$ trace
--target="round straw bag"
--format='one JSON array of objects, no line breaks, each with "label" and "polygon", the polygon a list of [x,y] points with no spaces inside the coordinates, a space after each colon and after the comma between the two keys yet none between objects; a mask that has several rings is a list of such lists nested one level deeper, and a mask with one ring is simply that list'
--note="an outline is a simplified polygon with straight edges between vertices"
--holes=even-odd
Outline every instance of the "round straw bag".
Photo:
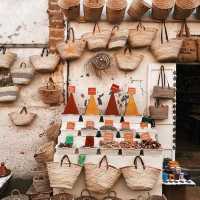
[{"label": "round straw bag", "polygon": [[[121,168],[122,173],[125,179],[127,185],[131,190],[138,191],[148,191],[152,190],[154,186],[159,179],[160,174],[161,170],[156,168],[150,167],[145,166],[143,161],[141,157],[140,156],[136,156],[134,160],[134,166],[129,166]],[[140,168],[139,170],[138,165],[138,160],[140,161],[142,165],[142,169]]]},{"label": "round straw bag", "polygon": [[132,71],[139,67],[143,60],[144,56],[142,55],[135,55],[132,53],[132,49],[127,47],[128,48],[126,48],[122,51],[118,53],[115,54],[116,63],[119,69],[123,71]]},{"label": "round straw bag", "polygon": [[30,57],[30,61],[34,67],[36,71],[44,73],[47,73],[54,72],[60,60],[60,57],[56,54],[50,54],[47,48],[43,48],[41,55],[35,55]]},{"label": "round straw bag", "polygon": [[152,17],[155,19],[161,20],[166,19],[169,15],[174,5],[174,0],[153,0],[152,5]]},{"label": "round straw bag", "polygon": [[[93,192],[99,193],[103,194],[109,191],[114,185],[118,179],[120,175],[120,170],[114,167],[115,166],[108,165],[107,157],[105,155],[97,165],[95,164],[87,163],[84,165],[85,169],[85,178],[87,189]],[[103,162],[106,165],[104,166],[103,167]]]},{"label": "round straw bag", "polygon": [[73,200],[73,195],[68,193],[59,193],[61,194],[57,194],[52,197],[51,196],[51,200]]},{"label": "round straw bag", "polygon": [[136,29],[131,29],[129,32],[129,36],[128,40],[131,47],[136,48],[150,47],[152,43],[152,42],[156,36],[158,30],[155,28],[148,28],[142,25],[142,23],[139,23]]},{"label": "round straw bag", "polygon": [[17,57],[17,54],[7,51],[5,47],[0,47],[0,68],[4,68],[9,69],[12,64],[13,64]]},{"label": "round straw bag", "polygon": [[128,14],[133,20],[137,20],[141,19],[141,18],[147,11],[151,9],[152,6],[148,3],[144,1],[146,0],[133,0],[128,10]]},{"label": "round straw bag", "polygon": [[29,112],[28,112],[26,107],[23,107],[20,112],[13,112],[8,114],[12,122],[17,126],[25,126],[31,124],[34,120],[36,118],[37,114]]},{"label": "round straw bag", "polygon": [[58,0],[58,5],[62,10],[64,14],[68,21],[79,19],[80,15],[80,0]]},{"label": "round straw bag", "polygon": [[199,5],[199,1],[197,0],[176,0],[173,16],[175,19],[180,20],[185,19],[191,15],[195,8]]},{"label": "round straw bag", "polygon": [[125,12],[127,5],[127,1],[125,0],[107,0],[106,9],[106,14],[108,22],[116,24],[117,23],[121,23],[123,20],[125,13]]},{"label": "round straw bag", "polygon": [[[67,155],[64,155],[61,160],[61,162],[55,162],[47,163],[47,166],[50,183],[50,186],[54,188],[59,188],[72,189],[77,179],[81,172],[82,168],[80,165],[72,163]],[[64,163],[64,160],[67,159],[67,163]]]},{"label": "round straw bag", "polygon": [[34,176],[33,179],[33,186],[37,193],[38,192],[45,192],[50,190],[50,188],[49,181],[47,177],[43,175],[37,175],[39,176]]},{"label": "round straw bag", "polygon": [[21,193],[18,189],[14,189],[13,191],[12,189],[10,196],[3,198],[1,199],[4,200],[29,200],[29,197],[23,194],[21,194]]},{"label": "round straw bag", "polygon": [[50,77],[48,82],[47,85],[39,88],[39,93],[42,100],[45,104],[56,105],[60,103],[61,93],[61,89],[56,85],[55,84],[52,78]]},{"label": "round straw bag", "polygon": [[105,1],[103,0],[84,0],[83,4],[84,8],[84,17],[86,21],[95,22],[99,21],[100,20],[104,5]]},{"label": "round straw bag", "polygon": [[90,191],[86,189],[84,189],[83,191],[82,189],[81,196],[77,198],[74,199],[77,200],[98,200],[93,196],[92,196]]},{"label": "round straw bag", "polygon": [[52,141],[53,142],[49,142],[44,144],[38,148],[34,156],[35,160],[39,163],[44,163],[49,162],[53,160],[54,154],[55,143]]}]

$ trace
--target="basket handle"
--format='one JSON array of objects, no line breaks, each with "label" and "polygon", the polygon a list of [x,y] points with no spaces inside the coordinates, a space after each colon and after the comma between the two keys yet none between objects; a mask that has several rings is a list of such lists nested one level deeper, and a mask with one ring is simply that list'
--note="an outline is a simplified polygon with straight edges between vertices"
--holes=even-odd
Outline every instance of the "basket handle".
[{"label": "basket handle", "polygon": [[46,51],[46,56],[50,55],[49,54],[49,52],[48,48],[43,48],[41,55],[41,57],[43,57]]},{"label": "basket handle", "polygon": [[[166,37],[166,41],[169,42],[168,32],[167,32],[167,27],[166,27],[165,20],[162,21],[162,25],[161,25],[161,44],[163,44],[164,42],[163,34],[165,34],[165,37]],[[164,32],[164,33],[163,32]]]},{"label": "basket handle", "polygon": [[187,24],[186,20],[182,23],[180,31],[177,36],[179,37],[183,37],[184,33],[186,34],[186,37],[190,37],[191,36],[189,28]]},{"label": "basket handle", "polygon": [[47,89],[49,89],[49,86],[53,86],[54,90],[55,88],[55,84],[52,78],[53,77],[49,77],[49,81],[47,83]]},{"label": "basket handle", "polygon": [[138,161],[139,159],[142,165],[144,170],[145,170],[145,167],[143,159],[139,156],[136,156],[134,160],[134,164],[136,169],[138,168]]},{"label": "basket handle", "polygon": [[128,54],[127,53],[127,50],[131,56],[132,54],[132,48],[129,46],[127,46],[124,50],[124,55]]},{"label": "basket handle", "polygon": [[162,88],[166,87],[165,86],[167,81],[168,88],[170,88],[169,82],[166,76],[165,71],[164,65],[161,65],[160,70],[158,81],[158,87],[160,83],[161,80]]},{"label": "basket handle", "polygon": [[88,196],[91,197],[91,194],[89,190],[87,189],[83,189],[81,193],[81,197],[83,197],[85,192],[86,193],[87,193]]},{"label": "basket handle", "polygon": [[21,198],[20,199],[21,194],[20,190],[16,189],[15,189],[11,191],[11,199],[14,200],[12,199],[16,200],[20,200]]},{"label": "basket handle", "polygon": [[6,47],[2,46],[0,48],[0,53],[2,51],[3,54],[7,53],[6,52]]},{"label": "basket handle", "polygon": [[105,162],[106,162],[106,166],[107,170],[109,167],[107,157],[108,156],[104,155],[99,163],[99,168],[101,168],[102,163]]},{"label": "basket handle", "polygon": [[69,166],[70,167],[71,166],[71,162],[68,156],[69,155],[64,155],[61,160],[61,162],[60,166],[62,167],[64,160],[67,159]]},{"label": "basket handle", "polygon": [[20,113],[21,115],[24,111],[26,115],[28,112],[26,107],[25,106],[21,109]]},{"label": "basket handle", "polygon": [[146,29],[144,25],[143,25],[141,21],[140,20],[137,26],[137,31],[139,31],[141,29],[145,30]]},{"label": "basket handle", "polygon": [[70,40],[71,39],[71,35],[72,33],[72,41],[75,42],[75,37],[74,30],[71,26],[68,30],[68,40]]},{"label": "basket handle", "polygon": [[158,108],[160,104],[160,102],[159,98],[156,98],[155,103],[155,107]]},{"label": "basket handle", "polygon": [[20,64],[20,68],[26,68],[27,66],[25,62],[23,62]]},{"label": "basket handle", "polygon": [[95,23],[93,30],[93,34],[97,33],[96,32],[96,28],[98,28],[98,32],[102,32],[100,30],[99,24],[98,26],[98,23]]}]

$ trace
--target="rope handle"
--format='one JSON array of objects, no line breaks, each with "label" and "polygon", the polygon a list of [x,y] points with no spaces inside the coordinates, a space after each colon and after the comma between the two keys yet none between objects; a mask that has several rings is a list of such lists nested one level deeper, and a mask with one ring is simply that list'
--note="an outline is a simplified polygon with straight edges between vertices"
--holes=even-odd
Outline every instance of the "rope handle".
[{"label": "rope handle", "polygon": [[145,26],[143,25],[141,21],[140,20],[137,26],[137,31],[142,30],[140,29],[146,30]]},{"label": "rope handle", "polygon": [[68,163],[66,163],[70,165],[68,166],[71,167],[71,162],[68,156],[69,155],[64,155],[61,160],[61,162],[60,166],[62,167],[64,160],[67,159]]},{"label": "rope handle", "polygon": [[144,170],[145,170],[145,167],[143,159],[139,156],[136,156],[134,160],[134,165],[137,170],[138,168],[138,161],[139,159],[142,165]]},{"label": "rope handle", "polygon": [[12,197],[16,198],[16,196],[18,196],[17,200],[19,198],[20,199],[21,194],[20,190],[16,189],[15,189],[11,191],[11,198],[14,198]]},{"label": "rope handle", "polygon": [[3,54],[5,54],[7,49],[5,48],[7,47],[1,46],[0,49],[0,53],[2,51]]},{"label": "rope handle", "polygon": [[177,36],[179,37],[183,37],[185,32],[186,36],[186,37],[190,37],[191,36],[190,31],[190,30],[186,21],[186,20],[182,22],[184,23],[182,23],[180,31]]},{"label": "rope handle", "polygon": [[117,30],[119,30],[119,26],[118,25],[114,25],[112,29],[111,33],[114,33],[115,30],[119,31]]},{"label": "rope handle", "polygon": [[92,197],[91,196],[91,194],[89,190],[87,189],[83,189],[81,193],[81,197],[83,197],[85,192],[86,193],[88,194],[86,196]]},{"label": "rope handle", "polygon": [[25,106],[21,109],[20,113],[21,115],[24,111],[26,115],[28,112],[26,107]]},{"label": "rope handle", "polygon": [[[168,37],[167,27],[166,27],[165,20],[163,20],[161,25],[161,44],[163,44],[164,42],[163,34],[165,34],[165,37],[166,37],[166,41],[169,42],[169,37]],[[164,32],[164,33],[163,32]]]},{"label": "rope handle", "polygon": [[41,57],[43,57],[46,51],[46,56],[50,55],[49,54],[49,52],[48,48],[43,48],[41,55]]},{"label": "rope handle", "polygon": [[100,30],[99,24],[98,26],[98,23],[95,23],[93,30],[93,34],[97,33],[96,32],[96,28],[98,28],[98,32],[102,32]]},{"label": "rope handle", "polygon": [[75,42],[75,35],[74,30],[71,26],[68,30],[68,40],[70,40],[71,39],[71,35],[72,33],[72,42]]},{"label": "rope handle", "polygon": [[107,157],[108,156],[104,155],[99,163],[99,168],[101,168],[102,163],[105,162],[106,162],[106,166],[107,170],[109,167]]},{"label": "rope handle", "polygon": [[158,81],[158,87],[160,85],[160,81],[161,81],[162,87],[163,89],[166,85],[166,81],[169,89],[170,87],[169,82],[166,76],[165,71],[164,65],[161,65],[160,70]]},{"label": "rope handle", "polygon": [[25,62],[23,62],[20,64],[20,68],[26,68],[27,66]]},{"label": "rope handle", "polygon": [[49,81],[47,83],[47,89],[51,88],[49,87],[52,86],[55,90],[56,87],[54,82],[52,78],[53,77],[49,77]]},{"label": "rope handle", "polygon": [[127,53],[127,50],[131,56],[132,54],[132,48],[129,46],[127,46],[124,50],[124,55],[128,54]]}]

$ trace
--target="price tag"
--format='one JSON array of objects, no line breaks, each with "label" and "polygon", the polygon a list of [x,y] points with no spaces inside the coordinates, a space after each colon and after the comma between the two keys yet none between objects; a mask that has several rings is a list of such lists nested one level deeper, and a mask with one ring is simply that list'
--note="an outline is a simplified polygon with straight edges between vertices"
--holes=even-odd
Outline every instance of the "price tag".
[{"label": "price tag", "polygon": [[88,95],[96,95],[96,88],[88,88]]},{"label": "price tag", "polygon": [[113,120],[105,120],[105,126],[113,126]]},{"label": "price tag", "polygon": [[68,92],[71,93],[75,93],[75,86],[69,86],[68,88]]},{"label": "price tag", "polygon": [[150,135],[147,131],[146,133],[142,133],[140,137],[141,137],[141,140],[146,141],[152,140],[151,139]]},{"label": "price tag", "polygon": [[136,94],[136,88],[128,88],[128,94],[132,95]]},{"label": "price tag", "polygon": [[128,122],[122,122],[121,127],[123,129],[130,129],[130,123]]},{"label": "price tag", "polygon": [[141,121],[140,126],[142,129],[147,128],[148,128],[148,123],[144,122],[142,122]]},{"label": "price tag", "polygon": [[103,135],[103,138],[105,142],[112,142],[113,140],[113,133],[109,132],[105,132]]},{"label": "price tag", "polygon": [[86,121],[86,128],[94,128],[94,121]]},{"label": "price tag", "polygon": [[67,129],[72,130],[76,129],[75,128],[75,122],[67,122]]},{"label": "price tag", "polygon": [[124,133],[124,141],[129,143],[132,144],[133,142],[133,133],[131,132],[128,132]]},{"label": "price tag", "polygon": [[114,94],[115,93],[119,92],[119,85],[114,84],[111,86],[111,90]]}]

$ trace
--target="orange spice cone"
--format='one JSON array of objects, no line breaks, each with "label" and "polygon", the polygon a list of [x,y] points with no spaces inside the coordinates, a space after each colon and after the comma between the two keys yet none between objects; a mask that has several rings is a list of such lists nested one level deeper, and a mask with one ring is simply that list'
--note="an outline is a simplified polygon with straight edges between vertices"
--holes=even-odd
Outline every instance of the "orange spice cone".
[{"label": "orange spice cone", "polygon": [[95,96],[93,95],[91,95],[89,101],[88,102],[88,106],[87,104],[85,115],[99,115],[100,113],[99,109],[98,108],[95,100]]},{"label": "orange spice cone", "polygon": [[138,111],[137,106],[134,99],[133,95],[129,95],[129,100],[125,110],[125,116],[136,116],[140,115]]}]

